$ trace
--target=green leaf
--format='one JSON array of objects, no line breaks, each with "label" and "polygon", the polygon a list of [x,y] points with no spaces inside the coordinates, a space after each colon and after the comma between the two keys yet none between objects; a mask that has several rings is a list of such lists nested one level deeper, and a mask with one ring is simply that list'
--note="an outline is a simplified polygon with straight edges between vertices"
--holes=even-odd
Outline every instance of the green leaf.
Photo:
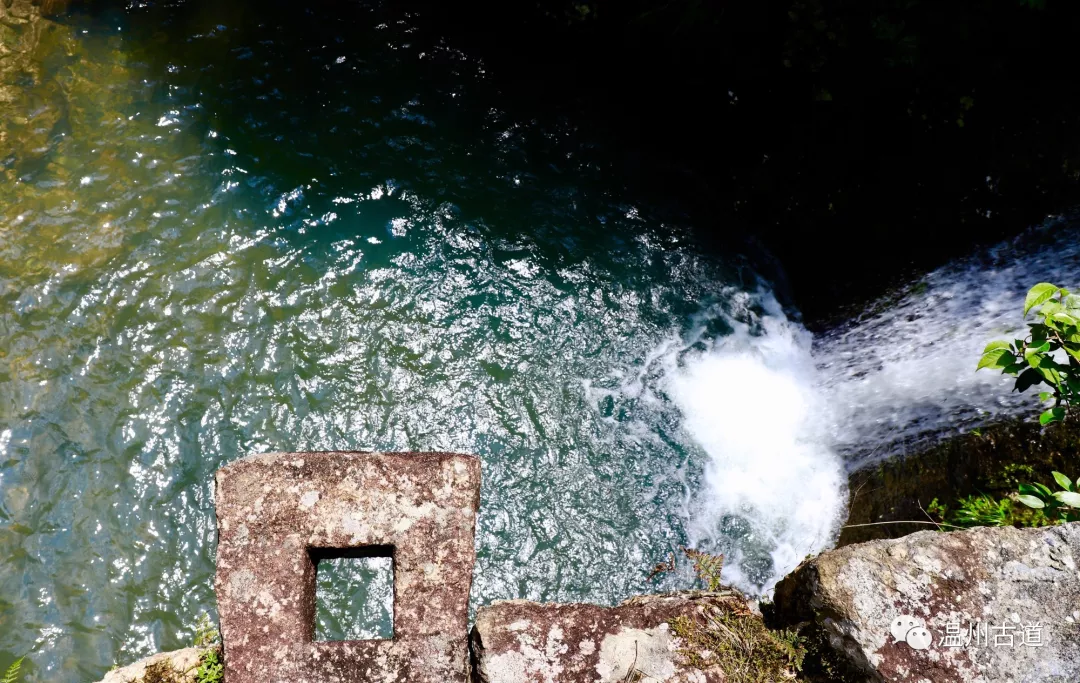
[{"label": "green leaf", "polygon": [[1054,284],[1045,283],[1039,283],[1030,289],[1025,299],[1024,310],[1025,317],[1033,307],[1038,306],[1051,299],[1059,290]]},{"label": "green leaf", "polygon": [[1051,497],[1053,493],[1048,487],[1040,483],[1033,483],[1034,488],[1038,491],[1041,497],[1045,499]]},{"label": "green leaf", "polygon": [[1052,358],[1041,357],[1036,369],[1046,382],[1051,385],[1056,386],[1062,382],[1061,369],[1058,365]]},{"label": "green leaf", "polygon": [[1052,392],[1041,392],[1039,395],[1039,399],[1042,401],[1047,401],[1054,397],[1053,396]]},{"label": "green leaf", "polygon": [[1071,490],[1072,486],[1072,482],[1067,476],[1060,472],[1054,471],[1052,475],[1057,483],[1066,491]]},{"label": "green leaf", "polygon": [[1068,355],[1080,362],[1080,350],[1075,350],[1068,347],[1064,347]]},{"label": "green leaf", "polygon": [[1009,348],[1009,342],[999,340],[990,342],[984,349],[983,353],[984,355],[996,349],[1005,349]]},{"label": "green leaf", "polygon": [[1007,347],[995,348],[984,353],[975,371],[985,368],[1003,368],[1015,363],[1017,359],[1015,355],[1010,352]]},{"label": "green leaf", "polygon": [[1080,493],[1065,491],[1059,491],[1054,494],[1054,498],[1064,504],[1074,508],[1080,508]]},{"label": "green leaf", "polygon": [[[1080,324],[1080,310],[1066,310],[1062,308],[1059,311],[1054,313],[1051,317],[1058,316],[1057,326],[1067,334],[1076,331],[1076,325]],[[1070,320],[1062,316],[1068,316]]]},{"label": "green leaf", "polygon": [[1021,483],[1018,487],[1019,493],[1024,494],[1033,495],[1037,497],[1041,496],[1041,493],[1037,487],[1033,484],[1029,484]]},{"label": "green leaf", "polygon": [[1039,372],[1032,368],[1028,368],[1019,375],[1014,386],[1014,391],[1022,392],[1031,387],[1039,383],[1043,380],[1042,376]]},{"label": "green leaf", "polygon": [[1052,422],[1059,421],[1063,418],[1063,415],[1058,415],[1056,411],[1060,409],[1055,408],[1046,411],[1041,414],[1039,418],[1040,425],[1046,425]]},{"label": "green leaf", "polygon": [[[1066,294],[1064,297],[1062,302],[1066,310],[1075,310],[1080,309],[1080,296],[1073,294]],[[1063,289],[1061,290],[1064,294],[1067,291]]]},{"label": "green leaf", "polygon": [[1021,360],[1021,361],[1006,366],[1002,369],[1002,373],[1011,375],[1015,376],[1028,365]]},{"label": "green leaf", "polygon": [[1065,325],[1074,326],[1078,324],[1078,320],[1068,313],[1061,311],[1052,314],[1050,319]]},{"label": "green leaf", "polygon": [[1062,305],[1055,301],[1048,301],[1042,305],[1039,310],[1039,314],[1043,316],[1046,321],[1049,321],[1053,315],[1063,310]]},{"label": "green leaf", "polygon": [[1023,504],[1029,507],[1037,509],[1041,509],[1045,507],[1044,501],[1032,495],[1018,495],[1017,499]]}]

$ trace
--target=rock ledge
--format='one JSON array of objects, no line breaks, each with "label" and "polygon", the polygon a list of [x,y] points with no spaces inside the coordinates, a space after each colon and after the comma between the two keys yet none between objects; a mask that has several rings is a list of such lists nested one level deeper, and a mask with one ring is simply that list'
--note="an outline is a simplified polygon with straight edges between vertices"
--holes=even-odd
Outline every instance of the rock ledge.
[{"label": "rock ledge", "polygon": [[[1075,683],[1080,680],[1080,523],[1036,529],[983,528],[947,533],[924,531],[898,539],[873,541],[829,551],[805,562],[777,586],[775,596],[775,622],[781,626],[808,622],[823,630],[833,648],[870,682],[908,681],[915,683]],[[893,621],[907,616],[921,621],[932,639],[930,646],[921,650],[893,637]]]},{"label": "rock ledge", "polygon": [[565,683],[641,681],[673,683],[719,683],[730,680],[718,665],[691,666],[682,652],[688,645],[672,630],[671,622],[682,617],[701,621],[707,612],[738,614],[740,618],[759,619],[747,607],[745,600],[736,593],[685,592],[634,597],[613,608],[586,604],[544,604],[520,600],[496,602],[479,610],[471,639],[474,680],[483,683]]},{"label": "rock ledge", "polygon": [[196,671],[203,656],[215,647],[191,647],[175,651],[155,654],[122,668],[110,672],[98,683],[142,683],[147,680],[148,671],[161,674],[167,671],[171,677],[163,680],[160,675],[153,680],[171,683],[194,683]]}]

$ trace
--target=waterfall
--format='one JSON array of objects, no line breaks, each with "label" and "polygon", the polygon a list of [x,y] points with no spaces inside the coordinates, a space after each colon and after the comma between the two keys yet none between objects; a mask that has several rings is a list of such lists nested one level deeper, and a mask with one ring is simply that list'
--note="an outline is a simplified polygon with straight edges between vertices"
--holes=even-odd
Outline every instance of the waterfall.
[{"label": "waterfall", "polygon": [[[702,463],[701,482],[689,496],[685,511],[687,534],[692,545],[727,555],[725,579],[751,593],[765,593],[805,557],[831,545],[845,516],[847,473],[931,442],[1003,418],[1035,415],[1039,409],[1036,393],[1011,392],[1013,379],[990,370],[974,371],[983,348],[990,340],[1023,337],[1026,327],[1021,318],[1024,294],[1037,282],[1046,281],[1068,287],[1080,282],[1080,238],[1067,219],[1053,219],[1023,235],[943,266],[868,307],[866,314],[816,337],[787,315],[769,290],[724,293],[721,304],[708,305],[690,331],[660,347],[652,356],[652,381],[642,389],[678,413],[683,439]],[[726,333],[708,332],[719,325]]]}]

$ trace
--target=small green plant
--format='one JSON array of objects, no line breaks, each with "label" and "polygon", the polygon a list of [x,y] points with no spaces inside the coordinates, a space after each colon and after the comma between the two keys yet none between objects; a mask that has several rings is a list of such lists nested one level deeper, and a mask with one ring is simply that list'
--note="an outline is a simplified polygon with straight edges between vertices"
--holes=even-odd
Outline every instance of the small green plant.
[{"label": "small green plant", "polygon": [[1025,299],[1024,318],[1035,308],[1041,321],[1028,324],[1029,332],[1025,338],[1009,341],[993,341],[985,349],[976,369],[1000,369],[1002,373],[1016,377],[1014,390],[1022,392],[1033,386],[1044,384],[1051,389],[1040,393],[1040,400],[1053,402],[1053,406],[1042,413],[1039,418],[1041,425],[1062,421],[1073,412],[1080,401],[1080,297],[1050,283],[1040,283],[1032,287]]},{"label": "small green plant", "polygon": [[1042,511],[1046,516],[1052,519],[1056,517],[1058,521],[1063,522],[1080,521],[1080,491],[1075,483],[1063,474],[1055,471],[1052,475],[1062,490],[1054,492],[1048,487],[1039,483],[1021,484],[1019,490],[1018,501],[1031,508]]},{"label": "small green plant", "polygon": [[699,617],[679,616],[669,622],[673,633],[686,645],[679,651],[690,667],[705,670],[717,665],[723,670],[728,680],[750,683],[771,683],[794,680],[804,661],[806,650],[801,637],[793,630],[771,631],[765,627],[760,618],[746,611],[714,608],[705,610]]},{"label": "small green plant", "polygon": [[1003,465],[1000,470],[989,475],[986,482],[987,486],[992,489],[1016,489],[1020,484],[1035,478],[1035,472],[1033,466],[1026,464],[1009,462]]},{"label": "small green plant", "polygon": [[192,644],[196,647],[207,647],[220,643],[220,635],[216,626],[207,613],[203,613],[199,620],[195,626],[195,633]]},{"label": "small green plant", "polygon": [[221,683],[224,678],[224,674],[223,663],[221,662],[219,649],[215,648],[210,650],[204,654],[200,661],[200,664],[195,674],[195,683]]},{"label": "small green plant", "polygon": [[1013,524],[1012,501],[1008,498],[996,500],[984,494],[974,495],[958,500],[954,509],[950,509],[935,498],[927,508],[928,512],[937,516],[950,527],[967,528],[979,526],[1008,526]]},{"label": "small green plant", "polygon": [[22,657],[13,662],[6,671],[2,679],[0,679],[0,683],[16,683],[18,679],[21,668],[24,658]]},{"label": "small green plant", "polygon": [[205,647],[212,648],[203,654],[195,674],[195,683],[222,683],[224,676],[224,671],[220,649],[220,632],[208,614],[203,613],[195,627],[195,635],[193,641],[194,647]]},{"label": "small green plant", "polygon": [[706,585],[708,590],[712,592],[718,592],[724,589],[721,576],[725,557],[721,554],[712,554],[683,547],[684,554],[694,563],[694,570],[696,574]]},{"label": "small green plant", "polygon": [[982,526],[1001,526],[1034,527],[1048,526],[1054,523],[1042,510],[1016,506],[1015,501],[1020,499],[1015,494],[997,499],[985,494],[980,494],[958,499],[951,507],[934,499],[927,508],[927,512],[940,520],[941,530],[945,531]]}]

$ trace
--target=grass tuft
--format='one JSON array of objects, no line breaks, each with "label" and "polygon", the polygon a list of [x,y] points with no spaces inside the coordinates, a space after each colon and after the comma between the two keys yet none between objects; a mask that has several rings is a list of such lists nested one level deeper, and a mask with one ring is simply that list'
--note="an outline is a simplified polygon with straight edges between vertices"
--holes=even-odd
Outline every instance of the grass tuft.
[{"label": "grass tuft", "polygon": [[731,683],[772,683],[795,680],[806,653],[802,640],[795,632],[790,630],[770,631],[757,616],[748,610],[741,611],[712,608],[697,618],[682,616],[670,621],[673,633],[685,643],[680,652],[689,666],[703,670],[718,666]]},{"label": "grass tuft", "polygon": [[[775,683],[794,680],[801,669],[806,653],[805,645],[797,632],[789,630],[772,631],[766,627],[761,618],[742,603],[734,601],[723,606],[708,606],[697,617],[681,616],[669,621],[673,634],[684,642],[679,653],[690,667],[702,670],[719,667],[729,683]],[[711,592],[721,592],[725,587],[721,579],[724,556],[683,548],[685,555],[694,562],[694,571]]]}]

